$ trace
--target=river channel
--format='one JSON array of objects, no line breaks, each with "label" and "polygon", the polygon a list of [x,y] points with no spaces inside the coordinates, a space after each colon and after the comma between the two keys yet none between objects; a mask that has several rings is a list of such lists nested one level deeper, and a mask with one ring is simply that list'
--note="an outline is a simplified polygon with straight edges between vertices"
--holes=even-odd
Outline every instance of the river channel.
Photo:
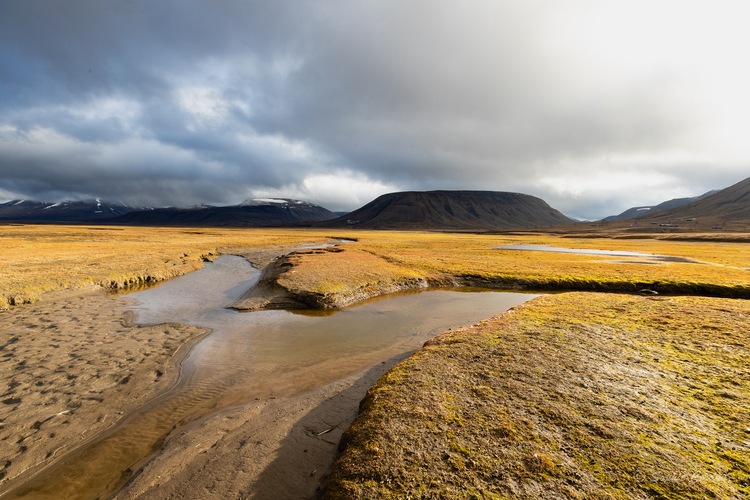
[{"label": "river channel", "polygon": [[414,351],[435,334],[491,317],[538,295],[478,289],[435,290],[391,295],[340,311],[263,311],[242,313],[224,308],[257,282],[260,273],[243,258],[225,255],[201,270],[169,281],[158,287],[130,294],[140,323],[176,322],[201,326],[213,330],[191,350],[183,364],[180,378],[175,388],[124,418],[110,431],[67,455],[2,498],[104,499],[117,491],[148,458],[158,452],[170,435],[191,422],[226,408],[254,401],[297,396],[357,373],[398,354]]}]

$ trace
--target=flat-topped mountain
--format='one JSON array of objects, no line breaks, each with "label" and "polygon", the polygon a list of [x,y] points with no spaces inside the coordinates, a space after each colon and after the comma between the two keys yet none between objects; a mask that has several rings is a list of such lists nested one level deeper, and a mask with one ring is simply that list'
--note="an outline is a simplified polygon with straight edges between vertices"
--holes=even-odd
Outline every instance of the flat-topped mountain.
[{"label": "flat-topped mountain", "polygon": [[646,222],[672,220],[676,222],[689,219],[711,219],[719,221],[726,221],[742,219],[750,220],[750,177],[731,186],[695,202],[668,210],[639,217],[638,221]]},{"label": "flat-topped mountain", "polygon": [[373,201],[343,217],[321,224],[327,227],[342,227],[346,226],[379,229],[419,229],[486,230],[517,227],[544,226],[574,222],[538,197],[519,193],[484,191],[430,191],[428,192],[399,192],[382,195]]},{"label": "flat-topped mountain", "polygon": [[113,224],[163,226],[217,226],[252,227],[275,226],[323,221],[336,218],[336,214],[318,205],[299,200],[272,198],[249,199],[239,205],[219,207],[211,206],[204,206],[188,208],[161,208],[135,212],[107,221]]},{"label": "flat-topped mountain", "polygon": [[0,204],[0,220],[7,221],[30,222],[76,222],[99,221],[109,219],[135,211],[145,209],[141,207],[135,207],[120,203],[105,202],[97,199],[88,201],[66,201],[54,203],[49,203],[27,200],[14,200]]}]

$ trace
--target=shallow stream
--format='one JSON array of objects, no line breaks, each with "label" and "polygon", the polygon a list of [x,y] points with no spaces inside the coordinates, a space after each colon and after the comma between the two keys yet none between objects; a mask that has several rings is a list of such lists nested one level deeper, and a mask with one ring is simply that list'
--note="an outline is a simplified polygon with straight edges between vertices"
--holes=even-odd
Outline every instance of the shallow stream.
[{"label": "shallow stream", "polygon": [[405,293],[384,297],[341,311],[265,311],[242,313],[223,308],[256,283],[260,273],[241,257],[224,256],[203,269],[169,281],[158,287],[131,294],[140,323],[176,322],[202,326],[214,330],[193,348],[183,364],[180,380],[174,389],[127,417],[105,435],[69,454],[3,498],[52,498],[87,499],[106,498],[119,489],[145,461],[162,447],[166,439],[179,427],[226,408],[259,399],[294,397],[363,371],[396,355],[417,349],[428,339],[441,332],[497,315],[538,295],[477,289],[439,290]]}]

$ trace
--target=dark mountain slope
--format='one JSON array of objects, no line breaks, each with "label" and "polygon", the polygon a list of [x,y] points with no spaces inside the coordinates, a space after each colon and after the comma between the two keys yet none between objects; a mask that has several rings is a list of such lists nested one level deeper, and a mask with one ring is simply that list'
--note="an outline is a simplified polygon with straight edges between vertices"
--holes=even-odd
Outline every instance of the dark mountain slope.
[{"label": "dark mountain slope", "polygon": [[9,202],[0,204],[0,220],[7,221],[30,222],[85,222],[106,220],[138,210],[143,210],[143,207],[133,207],[120,203],[103,202],[99,200],[87,201],[67,201],[56,203],[49,203],[26,200],[13,200]]},{"label": "dark mountain slope", "polygon": [[517,193],[482,191],[431,191],[429,192],[402,192],[386,194],[341,218],[321,224],[328,227],[352,226],[379,229],[494,229],[514,227],[542,226],[574,222],[540,199],[529,195]]},{"label": "dark mountain slope", "polygon": [[637,219],[644,222],[661,221],[667,219],[675,219],[706,218],[720,220],[732,220],[745,219],[750,220],[750,177],[701,200],[685,205],[651,215],[642,216]]},{"label": "dark mountain slope", "polygon": [[164,208],[135,212],[107,221],[112,224],[135,225],[168,226],[254,227],[277,226],[322,221],[337,218],[336,214],[322,207],[307,202],[287,199],[262,199],[258,200],[248,200],[241,205],[221,207],[205,206],[190,208]]},{"label": "dark mountain slope", "polygon": [[633,207],[625,211],[618,215],[610,216],[601,220],[606,221],[625,220],[655,213],[685,205],[705,198],[718,192],[718,190],[714,190],[697,197],[679,198],[669,200],[654,206],[649,206]]}]

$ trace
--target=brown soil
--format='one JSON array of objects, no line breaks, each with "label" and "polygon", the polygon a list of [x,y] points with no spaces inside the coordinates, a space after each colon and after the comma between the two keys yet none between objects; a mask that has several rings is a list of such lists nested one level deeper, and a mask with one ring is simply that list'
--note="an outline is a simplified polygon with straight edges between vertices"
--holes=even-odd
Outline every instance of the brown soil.
[{"label": "brown soil", "polygon": [[250,311],[274,309],[292,309],[315,308],[322,309],[325,307],[318,307],[303,296],[295,294],[278,282],[279,276],[291,269],[294,264],[288,257],[290,253],[302,255],[334,253],[341,252],[339,248],[335,247],[298,251],[293,252],[287,248],[279,247],[259,249],[249,248],[223,248],[221,253],[237,255],[244,257],[257,269],[262,271],[259,282],[228,307],[240,311]]},{"label": "brown soil", "polygon": [[284,257],[277,256],[266,265],[261,267],[251,260],[255,267],[263,270],[259,282],[228,307],[241,311],[249,311],[269,309],[300,309],[306,306],[298,301],[284,288],[278,284],[277,277],[286,271],[290,265]]}]

